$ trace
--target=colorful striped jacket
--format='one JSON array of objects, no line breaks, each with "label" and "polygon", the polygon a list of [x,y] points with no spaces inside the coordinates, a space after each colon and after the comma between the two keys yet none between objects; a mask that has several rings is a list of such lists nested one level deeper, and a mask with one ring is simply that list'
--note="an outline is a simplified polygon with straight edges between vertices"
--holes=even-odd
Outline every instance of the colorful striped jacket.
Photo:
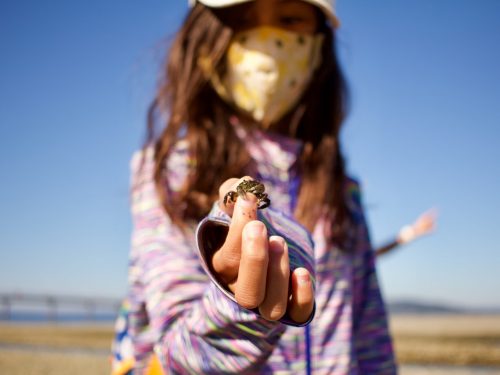
[{"label": "colorful striped jacket", "polygon": [[[394,374],[396,369],[383,300],[379,289],[372,250],[361,204],[358,184],[353,180],[348,184],[349,204],[356,222],[356,239],[349,251],[342,251],[329,243],[324,237],[328,226],[324,220],[319,221],[312,235],[314,250],[316,289],[316,314],[308,328],[288,326],[280,322],[270,322],[251,311],[241,308],[221,291],[206,272],[199,257],[195,239],[196,222],[191,225],[188,233],[184,234],[170,222],[159,203],[152,178],[152,151],[148,148],[144,154],[144,163],[140,169],[142,153],[136,154],[132,161],[132,212],[134,229],[130,259],[128,300],[130,304],[127,324],[135,358],[134,374],[142,374],[153,353],[158,356],[166,373],[183,374],[255,373],[292,374],[307,374],[307,356],[313,374]],[[290,221],[290,228],[279,228],[279,232],[287,239],[297,237],[296,225],[291,218],[300,182],[297,165],[300,142],[285,137],[258,131],[248,132],[238,128],[239,135],[244,139],[256,167],[254,177],[265,183],[273,208]],[[166,163],[170,190],[174,195],[181,187],[193,165],[185,142],[180,141]],[[215,205],[210,216],[223,216]],[[299,239],[306,247],[308,242],[306,238]]]}]

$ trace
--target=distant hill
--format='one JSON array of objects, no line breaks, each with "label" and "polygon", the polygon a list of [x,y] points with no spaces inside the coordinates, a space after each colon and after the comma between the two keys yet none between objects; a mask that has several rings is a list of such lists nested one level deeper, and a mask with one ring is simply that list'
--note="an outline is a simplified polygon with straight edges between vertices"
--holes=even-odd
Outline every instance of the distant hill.
[{"label": "distant hill", "polygon": [[406,300],[393,300],[387,302],[387,308],[391,314],[500,314],[500,307],[491,307],[469,308],[447,304],[443,304],[424,301]]}]

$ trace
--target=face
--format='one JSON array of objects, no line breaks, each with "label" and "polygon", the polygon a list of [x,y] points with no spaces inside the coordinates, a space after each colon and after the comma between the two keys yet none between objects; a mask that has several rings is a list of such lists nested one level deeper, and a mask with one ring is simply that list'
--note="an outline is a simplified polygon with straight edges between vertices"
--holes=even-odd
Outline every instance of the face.
[{"label": "face", "polygon": [[226,8],[221,10],[221,17],[224,22],[236,32],[242,31],[261,26],[272,26],[299,33],[313,34],[318,31],[321,15],[320,10],[310,4],[300,0],[256,0],[247,3]]},{"label": "face", "polygon": [[318,32],[324,19],[320,10],[311,4],[301,0],[255,0],[238,5],[217,10],[216,14],[220,17],[221,22],[232,29],[234,34],[226,52],[224,69],[215,74],[211,73],[211,84],[220,97],[244,115],[248,115],[265,129],[271,124],[276,123],[288,112],[295,108],[308,85],[321,60],[322,33]]}]

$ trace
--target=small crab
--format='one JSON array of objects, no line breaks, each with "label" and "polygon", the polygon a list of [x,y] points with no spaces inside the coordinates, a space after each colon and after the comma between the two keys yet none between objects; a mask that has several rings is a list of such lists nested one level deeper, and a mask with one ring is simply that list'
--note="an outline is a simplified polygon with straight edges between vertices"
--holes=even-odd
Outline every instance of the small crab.
[{"label": "small crab", "polygon": [[227,205],[229,201],[235,203],[238,196],[245,198],[247,193],[252,193],[257,197],[258,201],[258,209],[263,209],[269,206],[271,202],[266,193],[264,193],[265,187],[262,183],[256,180],[244,180],[236,187],[236,191],[229,191],[224,197],[223,201],[224,205]]}]

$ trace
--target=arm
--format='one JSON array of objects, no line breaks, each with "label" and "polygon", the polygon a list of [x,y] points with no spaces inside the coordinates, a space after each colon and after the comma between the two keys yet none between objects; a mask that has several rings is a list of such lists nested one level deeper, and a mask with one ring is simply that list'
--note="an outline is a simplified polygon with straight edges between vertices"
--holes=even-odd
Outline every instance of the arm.
[{"label": "arm", "polygon": [[139,175],[134,169],[132,200],[133,230],[130,272],[130,330],[133,341],[138,373],[145,368],[153,348],[167,372],[188,373],[234,373],[257,369],[266,361],[285,328],[281,323],[267,321],[253,312],[241,308],[221,293],[215,285],[211,283],[202,268],[194,245],[194,232],[183,233],[169,221],[159,204],[150,175],[151,169],[147,160]]},{"label": "arm", "polygon": [[207,283],[206,276],[200,269],[198,259],[184,256],[182,247],[172,247],[166,251],[161,250],[151,255],[151,261],[155,264],[149,264],[144,280],[147,311],[152,326],[156,326],[161,335],[155,348],[165,369],[180,373],[234,373],[252,369],[258,369],[272,352],[284,329],[280,323],[267,321],[250,311],[241,308],[235,303],[227,298],[211,283]]},{"label": "arm", "polygon": [[402,245],[409,243],[422,236],[432,233],[435,229],[436,226],[437,212],[434,208],[425,212],[417,218],[415,222],[409,225],[402,227],[397,236],[393,241],[377,249],[375,253],[377,257],[389,252]]},{"label": "arm", "polygon": [[354,290],[353,329],[355,350],[360,373],[373,374],[395,374],[396,370],[391,339],[389,332],[384,302],[380,291],[376,272],[374,256],[370,243],[369,234],[360,199],[357,199],[354,203],[355,218],[357,225],[354,254]]},{"label": "arm", "polygon": [[[150,179],[139,176],[134,183],[132,209],[134,221],[133,247],[130,276],[132,303],[130,321],[137,361],[139,369],[148,363],[148,354],[154,349],[166,370],[181,373],[232,373],[258,370],[267,360],[285,329],[283,324],[266,320],[253,311],[244,309],[225,295],[214,283],[210,282],[195,251],[194,236],[192,232],[185,234],[171,224],[160,206]],[[269,225],[271,235],[274,227]],[[147,166],[142,172],[147,174]],[[216,210],[213,215],[221,215]]]},{"label": "arm", "polygon": [[380,247],[375,250],[375,256],[380,256],[393,250],[400,245],[400,243],[398,239],[396,239]]}]

